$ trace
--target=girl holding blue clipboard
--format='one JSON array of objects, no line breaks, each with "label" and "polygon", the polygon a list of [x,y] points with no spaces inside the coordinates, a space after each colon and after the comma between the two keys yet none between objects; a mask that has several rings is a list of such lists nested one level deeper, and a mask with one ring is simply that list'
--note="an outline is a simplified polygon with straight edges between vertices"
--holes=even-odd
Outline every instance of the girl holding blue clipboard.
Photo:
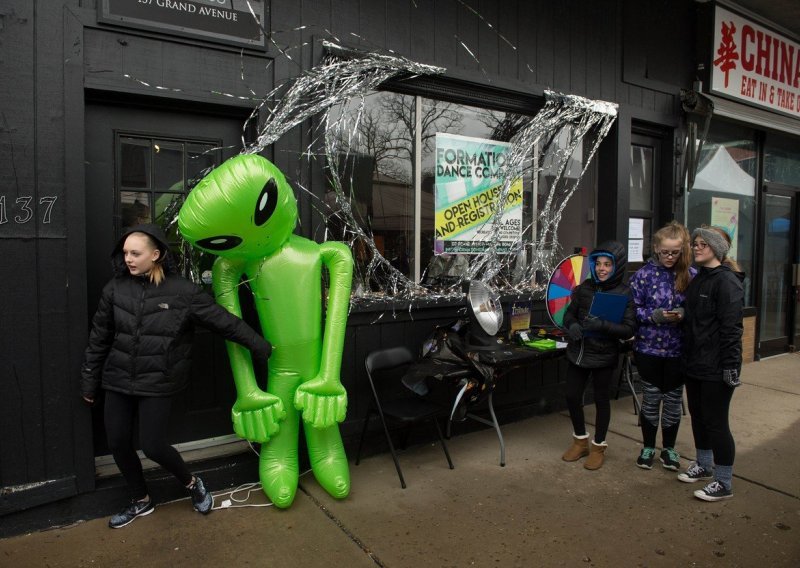
[{"label": "girl holding blue clipboard", "polygon": [[[627,254],[623,244],[616,241],[609,241],[602,244],[589,255],[590,277],[573,289],[570,303],[565,313],[563,322],[568,331],[567,357],[569,362],[566,380],[566,397],[573,428],[573,442],[561,458],[565,461],[572,462],[588,456],[584,468],[594,470],[602,467],[607,446],[605,439],[610,421],[610,399],[609,390],[614,370],[617,366],[620,350],[620,340],[626,340],[633,336],[636,325],[635,310],[628,286],[623,283],[627,261]],[[596,429],[594,439],[589,444],[589,435],[586,431],[583,407],[583,396],[586,386],[591,379],[593,385],[596,414]]]}]

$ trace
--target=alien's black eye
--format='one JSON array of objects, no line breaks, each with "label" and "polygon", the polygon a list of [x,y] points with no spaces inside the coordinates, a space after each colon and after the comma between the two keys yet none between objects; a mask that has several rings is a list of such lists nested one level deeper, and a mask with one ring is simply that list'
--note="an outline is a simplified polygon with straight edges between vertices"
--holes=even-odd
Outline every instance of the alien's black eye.
[{"label": "alien's black eye", "polygon": [[197,241],[197,246],[209,250],[213,250],[220,251],[229,250],[239,245],[242,241],[241,237],[233,236],[216,236],[203,239]]},{"label": "alien's black eye", "polygon": [[271,217],[277,205],[278,193],[277,185],[274,178],[270,178],[265,184],[257,200],[254,217],[254,222],[256,226],[261,226]]}]

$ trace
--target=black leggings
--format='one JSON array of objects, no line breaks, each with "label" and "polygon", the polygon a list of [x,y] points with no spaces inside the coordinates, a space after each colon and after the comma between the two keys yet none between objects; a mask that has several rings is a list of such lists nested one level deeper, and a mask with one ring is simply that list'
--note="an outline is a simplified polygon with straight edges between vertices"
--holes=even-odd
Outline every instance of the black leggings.
[{"label": "black leggings", "polygon": [[116,463],[128,485],[132,499],[137,500],[144,498],[148,492],[141,465],[134,443],[134,431],[135,419],[138,418],[140,447],[146,456],[174,475],[182,484],[187,485],[192,482],[192,475],[178,452],[168,443],[166,438],[172,401],[171,397],[147,397],[131,396],[112,391],[105,391],[104,420],[109,447]]},{"label": "black leggings", "polygon": [[715,465],[733,466],[735,457],[735,443],[729,427],[729,408],[734,389],[730,387],[720,380],[709,381],[687,378],[686,383],[687,401],[691,418],[695,449],[712,450]]},{"label": "black leggings", "polygon": [[583,397],[585,388],[590,378],[593,382],[594,398],[596,409],[596,430],[594,439],[597,444],[604,442],[610,422],[610,397],[609,393],[614,367],[606,367],[590,369],[582,368],[570,363],[566,375],[566,395],[568,407],[575,435],[586,435],[583,407]]}]

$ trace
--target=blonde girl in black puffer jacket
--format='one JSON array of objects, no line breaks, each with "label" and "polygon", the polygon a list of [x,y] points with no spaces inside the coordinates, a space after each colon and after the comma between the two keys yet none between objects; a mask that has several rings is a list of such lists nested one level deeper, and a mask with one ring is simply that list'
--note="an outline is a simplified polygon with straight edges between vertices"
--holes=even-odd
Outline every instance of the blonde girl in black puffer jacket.
[{"label": "blonde girl in black puffer jacket", "polygon": [[174,271],[164,233],[156,225],[139,225],[123,234],[112,254],[115,276],[104,288],[93,323],[81,371],[81,388],[83,399],[93,405],[100,389],[104,391],[104,422],[109,445],[116,463],[126,480],[132,501],[108,522],[111,528],[120,528],[154,510],[134,443],[134,425],[138,419],[138,438],[144,454],[170,472],[189,490],[194,508],[205,515],[210,511],[214,500],[198,476],[192,475],[180,455],[167,441],[170,410],[173,396],[187,387],[194,326],[198,324],[250,349],[254,359],[266,361],[271,351],[271,345],[241,320],[214,302],[212,297]]}]

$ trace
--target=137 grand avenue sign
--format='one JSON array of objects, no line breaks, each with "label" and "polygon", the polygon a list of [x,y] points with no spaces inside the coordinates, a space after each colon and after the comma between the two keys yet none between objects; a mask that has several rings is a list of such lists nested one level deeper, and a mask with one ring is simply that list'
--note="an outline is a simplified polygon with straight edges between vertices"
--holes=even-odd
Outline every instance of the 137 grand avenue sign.
[{"label": "137 grand avenue sign", "polygon": [[258,48],[264,48],[265,10],[265,0],[104,0],[98,5],[100,21],[108,23],[161,31],[182,35],[204,38],[225,43],[230,43]]}]

